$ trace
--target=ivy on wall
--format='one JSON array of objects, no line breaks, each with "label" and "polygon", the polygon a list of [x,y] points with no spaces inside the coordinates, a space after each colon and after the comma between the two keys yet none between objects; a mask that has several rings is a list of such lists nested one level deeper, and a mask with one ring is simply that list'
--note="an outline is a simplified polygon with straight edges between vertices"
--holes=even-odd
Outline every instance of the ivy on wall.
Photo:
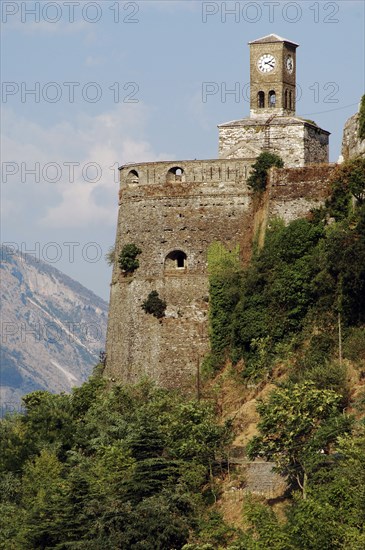
[{"label": "ivy on wall", "polygon": [[283,160],[277,155],[273,153],[267,152],[263,152],[257,157],[256,162],[252,165],[253,170],[249,177],[247,181],[248,186],[252,188],[254,192],[261,192],[266,189],[268,173],[269,169],[273,166],[280,168],[284,166]]}]

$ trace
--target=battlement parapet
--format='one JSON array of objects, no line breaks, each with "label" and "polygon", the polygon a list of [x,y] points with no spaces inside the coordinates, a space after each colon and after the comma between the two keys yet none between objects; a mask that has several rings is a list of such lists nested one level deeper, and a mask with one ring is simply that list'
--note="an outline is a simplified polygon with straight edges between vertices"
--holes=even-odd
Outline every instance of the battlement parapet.
[{"label": "battlement parapet", "polygon": [[129,187],[145,185],[172,185],[178,183],[194,184],[195,183],[217,184],[222,183],[234,183],[247,181],[251,165],[255,162],[255,157],[252,158],[226,160],[219,159],[197,160],[180,160],[127,164],[120,167],[120,181],[121,187]]}]

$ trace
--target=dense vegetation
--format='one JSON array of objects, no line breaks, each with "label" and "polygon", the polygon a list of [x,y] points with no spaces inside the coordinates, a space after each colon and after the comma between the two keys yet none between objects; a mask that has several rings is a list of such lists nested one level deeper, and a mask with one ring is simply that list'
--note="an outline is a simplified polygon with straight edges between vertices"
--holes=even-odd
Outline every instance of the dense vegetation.
[{"label": "dense vegetation", "polygon": [[186,400],[172,393],[154,388],[147,382],[130,389],[116,386],[109,390],[100,374],[96,373],[89,381],[69,395],[53,395],[38,390],[24,398],[25,413],[1,421],[2,452],[0,465],[1,479],[0,545],[5,549],[119,549],[160,549],[181,548],[191,532],[198,528],[198,521],[206,504],[214,500],[215,492],[213,474],[221,471],[220,460],[225,461],[225,450],[230,440],[229,424],[218,425],[212,405]]},{"label": "dense vegetation", "polygon": [[310,219],[298,219],[286,226],[279,220],[272,220],[262,250],[257,250],[248,268],[243,270],[239,264],[237,251],[216,254],[214,244],[210,256],[210,290],[211,338],[212,355],[206,363],[207,370],[217,370],[229,357],[234,364],[243,361],[243,378],[259,380],[270,375],[276,361],[295,352],[297,357],[290,376],[299,380],[303,372],[325,388],[341,383],[341,366],[336,369],[338,381],[328,379],[335,376],[329,366],[325,370],[323,365],[336,359],[342,362],[342,348],[346,355],[350,350],[349,340],[360,340],[365,314],[365,159],[355,159],[338,167],[333,176],[333,194],[322,209],[313,213]]},{"label": "dense vegetation", "polygon": [[[352,364],[352,383],[365,379],[365,159],[356,158],[337,167],[332,178],[332,193],[325,206],[306,219],[296,220],[286,226],[279,220],[272,220],[262,249],[256,250],[248,268],[241,269],[238,250],[228,251],[217,242],[212,246],[208,257],[210,278],[210,325],[211,353],[204,365],[206,374],[214,375],[230,360],[233,365],[233,376],[237,382],[263,384],[268,378],[275,382],[275,372],[285,368],[286,375],[265,401],[259,401],[257,409],[260,414],[259,434],[252,438],[246,450],[251,459],[259,456],[275,462],[277,471],[286,476],[288,483],[288,500],[279,520],[272,508],[254,499],[246,499],[243,512],[244,533],[235,533],[234,542],[221,541],[222,547],[232,550],[359,550],[365,546],[365,430],[364,426],[365,392],[361,390],[354,399],[347,365]],[[191,550],[214,550],[218,545],[190,545]],[[344,413],[352,409],[353,415]]]},{"label": "dense vegetation", "polygon": [[70,395],[53,395],[38,390],[24,398],[25,413],[4,419],[1,423],[2,454],[1,459],[0,547],[7,550],[53,549],[192,550],[288,550],[361,550],[365,539],[365,434],[359,422],[341,414],[339,406],[342,397],[331,390],[318,390],[311,384],[295,385],[291,392],[279,387],[260,408],[262,420],[259,426],[261,434],[253,440],[249,450],[276,460],[280,470],[289,473],[289,479],[300,479],[301,493],[294,492],[285,509],[286,521],[280,521],[268,506],[248,497],[243,510],[243,529],[231,528],[214,508],[219,494],[219,478],[226,476],[227,450],[232,436],[229,422],[218,426],[216,411],[212,405],[184,399],[173,393],[153,388],[147,381],[133,388],[114,387],[108,390],[105,381],[97,371],[91,379]]},{"label": "dense vegetation", "polygon": [[[209,250],[211,355],[205,362],[205,374],[215,375],[224,367],[244,393],[247,382],[259,388],[269,380],[277,386],[257,407],[260,415],[257,434],[246,447],[251,460],[258,456],[274,461],[278,472],[287,477],[288,487],[279,516],[267,503],[248,496],[243,506],[241,527],[227,525],[218,511],[221,486],[230,476],[228,450],[233,438],[232,421],[223,422],[213,401],[188,400],[173,392],[157,389],[147,381],[134,387],[108,386],[99,366],[89,381],[66,396],[37,391],[24,397],[24,412],[3,419],[0,424],[2,446],[0,460],[0,548],[7,550],[55,549],[120,550],[362,550],[365,546],[365,392],[360,390],[365,374],[365,160],[355,159],[337,168],[332,180],[333,192],[326,205],[306,220],[297,220],[285,227],[279,220],[272,221],[262,250],[256,250],[249,267],[241,269],[238,249],[229,251],[217,242]],[[358,385],[355,399],[352,384]],[[351,381],[346,367],[352,368]]]}]

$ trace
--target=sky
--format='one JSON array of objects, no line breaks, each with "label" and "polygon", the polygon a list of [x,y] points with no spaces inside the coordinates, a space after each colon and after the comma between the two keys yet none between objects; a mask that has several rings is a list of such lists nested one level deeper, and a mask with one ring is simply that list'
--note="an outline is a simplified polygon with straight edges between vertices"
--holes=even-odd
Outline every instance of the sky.
[{"label": "sky", "polygon": [[63,271],[108,301],[111,269],[103,258],[115,240],[118,204],[118,166],[131,162],[216,158],[218,154],[218,124],[249,116],[249,41],[274,33],[300,44],[297,53],[297,114],[314,120],[330,133],[330,160],[335,163],[339,157],[344,123],[357,109],[364,87],[364,52],[365,4],[364,0],[322,1],[175,1],[171,0],[117,1],[37,1],[19,2],[2,0],[1,5],[1,110],[1,241],[21,253],[27,252]]}]

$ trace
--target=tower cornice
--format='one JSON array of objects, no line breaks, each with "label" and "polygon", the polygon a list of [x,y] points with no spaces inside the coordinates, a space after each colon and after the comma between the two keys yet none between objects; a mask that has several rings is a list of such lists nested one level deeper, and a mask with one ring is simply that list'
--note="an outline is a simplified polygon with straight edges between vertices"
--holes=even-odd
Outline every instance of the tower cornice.
[{"label": "tower cornice", "polygon": [[270,34],[252,41],[248,42],[249,45],[256,44],[260,44],[279,43],[277,42],[289,44],[295,47],[295,48],[299,47],[299,44],[275,34]]}]

